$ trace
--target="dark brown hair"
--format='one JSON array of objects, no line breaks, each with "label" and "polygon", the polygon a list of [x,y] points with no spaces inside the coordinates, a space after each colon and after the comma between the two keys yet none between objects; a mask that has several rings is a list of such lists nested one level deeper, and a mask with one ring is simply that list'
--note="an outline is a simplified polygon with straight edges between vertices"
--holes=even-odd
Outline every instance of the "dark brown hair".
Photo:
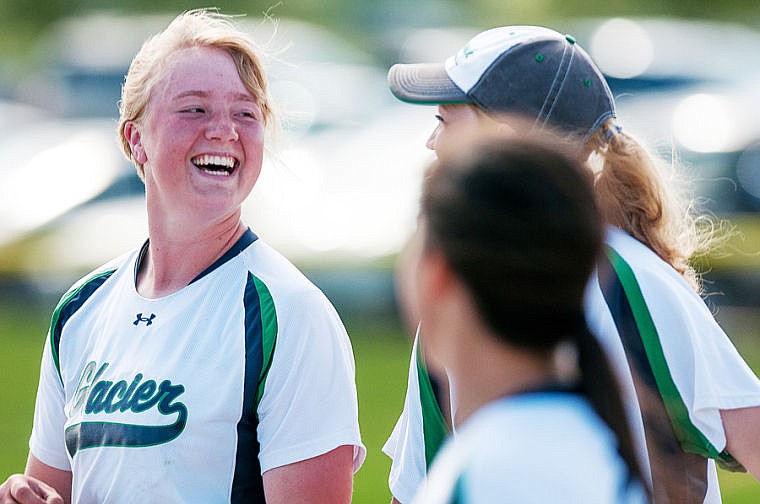
[{"label": "dark brown hair", "polygon": [[424,184],[420,213],[427,224],[426,246],[439,250],[471,293],[480,316],[496,336],[511,346],[549,355],[563,342],[572,342],[578,350],[579,388],[617,437],[619,453],[630,469],[630,475],[646,487],[613,371],[600,344],[587,327],[583,304],[585,290],[602,248],[604,224],[594,191],[592,174],[578,159],[577,153],[559,147],[563,144],[547,134],[526,136],[513,133],[487,136],[450,148],[430,170]]}]

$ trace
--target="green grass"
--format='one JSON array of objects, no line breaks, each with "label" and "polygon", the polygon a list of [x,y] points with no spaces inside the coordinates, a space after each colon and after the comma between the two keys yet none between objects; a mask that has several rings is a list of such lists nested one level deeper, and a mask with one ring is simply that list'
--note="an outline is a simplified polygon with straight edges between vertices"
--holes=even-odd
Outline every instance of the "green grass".
[{"label": "green grass", "polygon": [[356,363],[360,422],[364,444],[367,448],[367,457],[362,468],[355,477],[354,503],[388,503],[391,498],[387,483],[387,478],[390,467],[390,460],[380,449],[390,433],[403,406],[407,379],[411,342],[396,325],[368,327],[357,324],[347,323],[347,328],[352,337]]},{"label": "green grass", "polygon": [[0,453],[0,478],[5,479],[9,474],[23,470],[28,450],[28,440],[31,429],[40,361],[46,329],[46,319],[37,311],[29,311],[20,306],[1,306],[0,311],[0,394],[2,398],[0,402],[0,442],[2,446]]},{"label": "green grass", "polygon": [[[410,342],[396,322],[381,323],[349,320],[346,324],[352,339],[356,362],[360,417],[363,439],[368,451],[367,459],[355,479],[354,502],[358,504],[388,503],[391,498],[386,484],[390,461],[380,450],[402,407],[405,391]],[[49,314],[23,306],[1,305],[0,310],[0,391],[3,399],[0,403],[0,479],[23,469],[27,453],[27,441],[31,426],[40,357]],[[735,341],[740,351],[755,370],[760,369],[760,310],[724,310],[718,312],[718,318]],[[725,504],[746,504],[760,502],[760,485],[750,475],[719,472]]]}]

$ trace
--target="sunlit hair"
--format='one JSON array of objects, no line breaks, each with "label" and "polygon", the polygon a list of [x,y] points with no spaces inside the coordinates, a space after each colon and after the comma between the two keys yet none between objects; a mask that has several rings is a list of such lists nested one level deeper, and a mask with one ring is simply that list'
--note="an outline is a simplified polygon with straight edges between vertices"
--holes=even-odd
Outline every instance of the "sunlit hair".
[{"label": "sunlit hair", "polygon": [[223,49],[231,55],[240,77],[247,90],[256,98],[261,109],[264,123],[269,125],[273,120],[272,104],[268,92],[264,69],[261,63],[261,50],[244,31],[235,24],[233,17],[208,9],[198,9],[188,11],[178,16],[161,32],[147,39],[131,63],[123,86],[119,105],[120,117],[118,132],[122,149],[126,157],[135,164],[140,178],[144,176],[143,167],[135,161],[124,131],[127,121],[140,121],[144,116],[147,104],[156,85],[164,76],[165,63],[172,53],[182,49],[196,47],[209,47]]},{"label": "sunlit hair", "polygon": [[[646,245],[678,272],[698,293],[702,293],[701,277],[694,266],[694,260],[723,244],[731,234],[730,226],[711,215],[700,210],[690,193],[689,181],[679,173],[677,165],[651,152],[629,132],[619,126],[614,119],[608,119],[586,140],[571,132],[553,130],[557,141],[569,146],[594,174],[596,194],[605,221],[619,228]],[[487,112],[475,107],[488,120],[483,122],[499,122],[509,127],[515,120],[514,116],[497,112]],[[535,128],[534,123],[523,119],[520,128],[530,130]]]},{"label": "sunlit hair", "polygon": [[686,180],[679,177],[674,165],[651,153],[632,135],[616,126],[613,120],[608,120],[590,139],[586,145],[589,154],[588,163],[596,175],[595,186],[603,216],[607,222],[620,228],[646,245],[684,277],[697,292],[702,292],[700,277],[691,262],[695,257],[705,253],[718,243],[721,224],[707,214],[699,215],[693,201],[689,196]]}]

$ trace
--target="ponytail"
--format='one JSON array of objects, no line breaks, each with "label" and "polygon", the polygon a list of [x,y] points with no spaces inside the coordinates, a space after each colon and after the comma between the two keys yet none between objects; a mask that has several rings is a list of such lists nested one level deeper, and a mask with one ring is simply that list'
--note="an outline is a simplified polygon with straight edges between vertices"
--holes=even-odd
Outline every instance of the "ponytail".
[{"label": "ponytail", "polygon": [[595,186],[603,217],[607,223],[618,227],[647,246],[682,275],[697,292],[701,292],[701,280],[691,261],[694,257],[708,251],[713,244],[715,227],[708,216],[696,216],[693,204],[682,196],[677,187],[677,181],[667,177],[670,166],[663,160],[650,154],[638,141],[615,125],[612,120],[608,120],[588,142],[590,153],[589,162],[596,175]]},{"label": "ponytail", "polygon": [[616,436],[618,443],[618,453],[627,465],[632,481],[639,481],[645,488],[647,479],[644,475],[638,453],[634,447],[634,442],[624,406],[620,394],[610,392],[622,390],[608,358],[597,338],[585,327],[575,333],[578,356],[579,379],[581,391],[585,394],[594,409]]}]

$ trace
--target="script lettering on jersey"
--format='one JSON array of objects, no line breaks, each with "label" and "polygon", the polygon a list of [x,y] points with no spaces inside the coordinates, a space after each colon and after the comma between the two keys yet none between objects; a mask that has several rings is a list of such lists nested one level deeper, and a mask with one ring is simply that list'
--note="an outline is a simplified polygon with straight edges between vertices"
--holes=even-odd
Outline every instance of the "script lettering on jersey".
[{"label": "script lettering on jersey", "polygon": [[186,406],[177,400],[186,390],[182,384],[175,385],[169,380],[164,380],[159,383],[151,379],[145,381],[142,373],[138,373],[129,380],[114,381],[101,379],[109,366],[108,362],[98,365],[94,360],[87,364],[83,370],[67,412],[69,418],[100,414],[115,414],[129,412],[139,414],[154,408],[162,415],[169,416],[176,415],[175,422],[167,425],[142,425],[134,423],[120,423],[112,421],[85,421],[69,426],[66,430],[65,439],[68,452],[73,457],[77,451],[87,448],[109,446],[131,447],[150,446],[169,442],[177,437],[183,431],[187,421],[188,414]]}]

